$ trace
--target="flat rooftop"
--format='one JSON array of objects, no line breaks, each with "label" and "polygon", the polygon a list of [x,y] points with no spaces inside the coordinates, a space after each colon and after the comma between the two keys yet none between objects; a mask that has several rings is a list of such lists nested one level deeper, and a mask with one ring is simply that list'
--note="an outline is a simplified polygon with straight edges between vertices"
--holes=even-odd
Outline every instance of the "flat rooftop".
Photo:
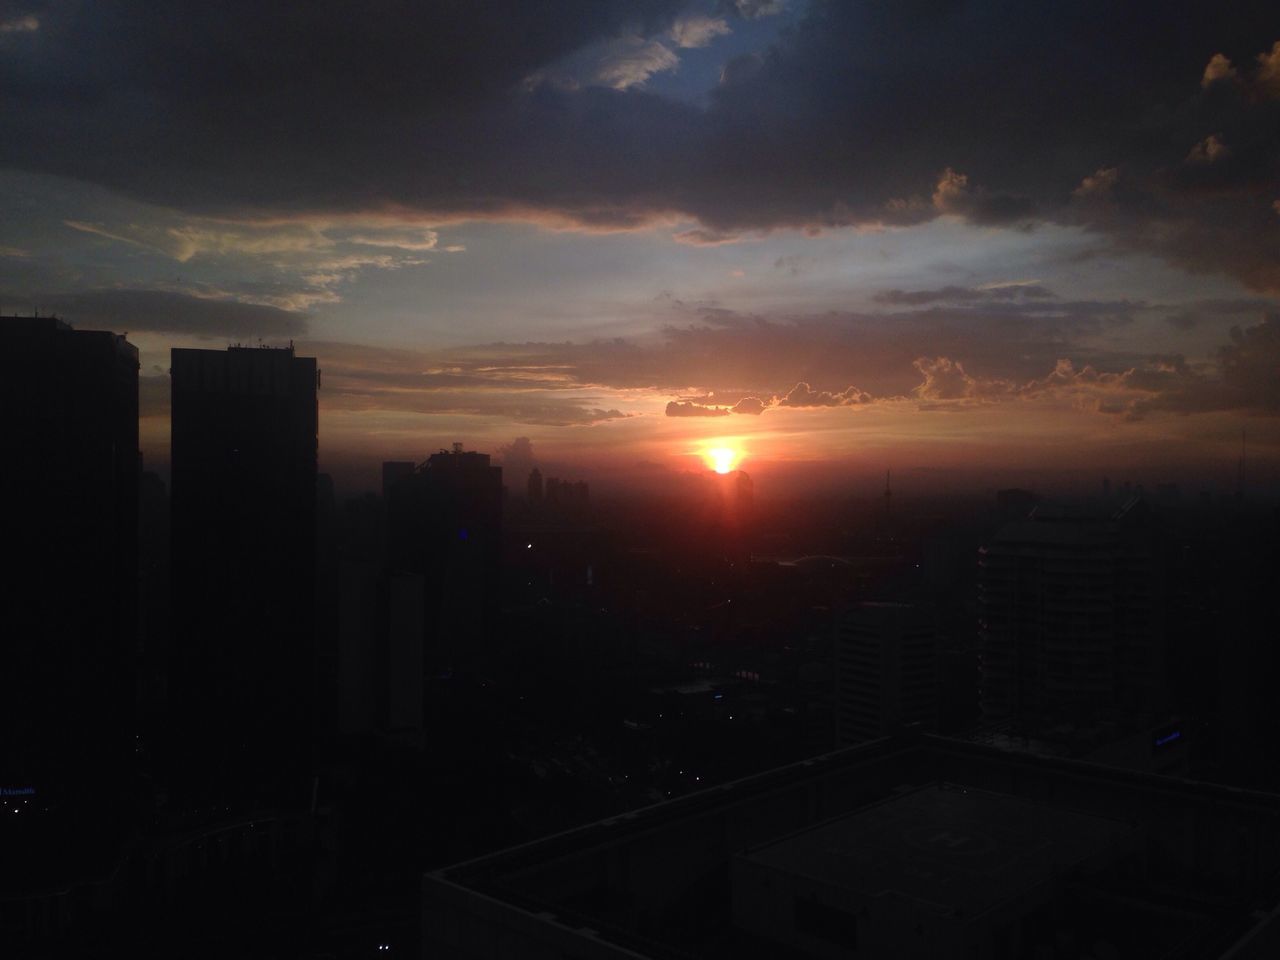
[{"label": "flat rooftop", "polygon": [[944,917],[970,917],[1019,898],[1030,888],[1065,874],[1083,863],[1104,864],[1124,850],[1135,829],[1125,823],[988,791],[939,782],[903,794],[744,852],[741,856],[755,864],[855,892],[867,898],[896,895]]}]

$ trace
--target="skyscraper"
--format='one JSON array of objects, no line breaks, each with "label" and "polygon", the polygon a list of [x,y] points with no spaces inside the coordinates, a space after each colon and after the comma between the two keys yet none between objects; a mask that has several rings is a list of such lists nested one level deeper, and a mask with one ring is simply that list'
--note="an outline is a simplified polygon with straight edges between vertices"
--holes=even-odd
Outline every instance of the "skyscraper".
[{"label": "skyscraper", "polygon": [[314,616],[316,563],[317,379],[315,359],[295,356],[293,349],[233,348],[226,351],[175,349],[172,353],[172,571],[174,598],[170,696],[174,721],[174,756],[186,770],[185,784],[200,796],[260,795],[298,786],[309,766],[315,662]]},{"label": "skyscraper", "polygon": [[113,796],[100,796],[91,806],[101,811],[123,796],[129,773],[136,692],[133,668],[137,640],[139,455],[138,450],[138,353],[123,337],[109,332],[79,331],[53,318],[12,318],[0,320],[9,360],[0,381],[5,465],[0,474],[5,514],[5,547],[10,560],[3,578],[0,656],[0,788],[27,792],[35,806],[72,812],[87,806],[88,787],[111,781],[123,788]]},{"label": "skyscraper", "polygon": [[1056,722],[1087,722],[1110,715],[1142,716],[1159,709],[1164,683],[1165,658],[1159,556],[1142,501],[1134,501],[1113,516],[1092,516],[1039,506],[1028,519],[1006,525],[980,555],[980,592],[983,713],[990,719],[1008,719],[1022,731]]},{"label": "skyscraper", "polygon": [[929,731],[936,727],[938,708],[938,655],[937,628],[931,611],[910,604],[881,602],[859,603],[842,619],[836,641],[838,697],[837,738],[842,746],[887,735],[905,726],[918,725]]},{"label": "skyscraper", "polygon": [[433,454],[410,475],[400,478],[387,492],[389,576],[415,575],[422,578],[424,648],[422,659],[426,669],[457,664],[459,658],[465,658],[481,636],[498,599],[501,573],[502,468],[490,465],[490,455],[463,451],[460,443],[451,450]]}]

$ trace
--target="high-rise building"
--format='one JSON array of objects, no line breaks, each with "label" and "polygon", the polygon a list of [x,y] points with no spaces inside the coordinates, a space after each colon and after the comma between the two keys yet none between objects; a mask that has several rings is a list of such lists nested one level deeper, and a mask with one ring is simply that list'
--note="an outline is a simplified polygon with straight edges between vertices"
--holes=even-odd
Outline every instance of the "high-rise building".
[{"label": "high-rise building", "polygon": [[410,573],[422,578],[423,669],[432,670],[451,666],[466,658],[482,635],[498,600],[501,574],[502,468],[490,465],[490,455],[465,451],[459,443],[451,450],[433,454],[409,476],[403,476],[387,490],[389,578]]},{"label": "high-rise building", "polygon": [[543,497],[543,477],[541,471],[535,467],[530,472],[527,483],[527,498],[530,505],[537,506],[541,504]]},{"label": "high-rise building", "polygon": [[[29,806],[69,812],[110,808],[127,790],[135,724],[138,574],[138,508],[140,465],[138,446],[138,354],[135,347],[115,333],[75,330],[57,319],[4,317],[0,324],[9,359],[0,380],[4,458],[0,487],[4,505],[4,542],[9,561],[1,581],[0,658],[0,789],[17,792]],[[102,790],[103,783],[117,784],[120,791]]]},{"label": "high-rise building", "polygon": [[316,489],[317,485],[317,376],[315,359],[295,356],[293,349],[233,348],[226,351],[175,349],[172,353],[172,579],[174,592],[170,692],[174,729],[173,756],[186,770],[185,784],[200,795],[274,796],[301,783],[309,767],[315,672]]},{"label": "high-rise building", "polygon": [[1113,516],[1094,516],[1038,506],[1028,519],[1006,525],[980,553],[980,600],[983,713],[992,720],[1008,720],[1021,729],[1062,722],[1087,722],[1110,715],[1143,716],[1159,709],[1164,676],[1163,631],[1159,558],[1144,505],[1136,500]]},{"label": "high-rise building", "polygon": [[841,746],[885,736],[905,726],[918,726],[929,731],[936,728],[938,708],[938,648],[936,624],[931,610],[909,604],[882,602],[859,603],[843,616],[836,640],[837,684],[837,738]]},{"label": "high-rise building", "polygon": [[417,465],[412,461],[384,461],[382,465],[382,494],[385,499],[391,488],[401,479],[414,473]]}]

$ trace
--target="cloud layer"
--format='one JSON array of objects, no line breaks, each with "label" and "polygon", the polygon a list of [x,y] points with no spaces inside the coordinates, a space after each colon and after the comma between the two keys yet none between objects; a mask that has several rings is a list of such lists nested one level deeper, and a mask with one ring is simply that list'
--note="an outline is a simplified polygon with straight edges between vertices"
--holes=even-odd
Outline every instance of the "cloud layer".
[{"label": "cloud layer", "polygon": [[[0,164],[97,182],[141,199],[193,212],[282,217],[351,211],[393,211],[427,221],[500,216],[597,229],[622,229],[673,217],[700,221],[690,242],[719,242],[743,231],[917,222],[948,214],[979,224],[1031,225],[1040,220],[1078,224],[1192,270],[1226,271],[1259,290],[1280,291],[1280,218],[1275,173],[1280,157],[1280,16],[1266,6],[1091,1],[1047,7],[1009,1],[810,2],[794,25],[763,50],[734,55],[702,102],[662,97],[645,89],[647,77],[677,69],[679,56],[715,43],[741,19],[777,13],[776,2],[724,3],[715,17],[672,0],[413,5],[379,10],[340,0],[279,9],[246,2],[91,5],[52,0],[6,5],[0,37]],[[557,63],[595,47],[613,49],[593,76],[570,84],[542,80]]]}]

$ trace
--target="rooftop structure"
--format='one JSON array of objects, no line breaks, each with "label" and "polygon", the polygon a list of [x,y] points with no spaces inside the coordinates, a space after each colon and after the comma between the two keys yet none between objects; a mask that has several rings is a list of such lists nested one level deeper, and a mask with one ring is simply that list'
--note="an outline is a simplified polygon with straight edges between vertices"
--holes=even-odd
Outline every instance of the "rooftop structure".
[{"label": "rooftop structure", "polygon": [[[1268,912],[1280,899],[1280,797],[1066,760],[1001,750],[929,735],[905,734],[852,747],[615,817],[427,875],[423,887],[424,954],[466,958],[513,955],[557,958],[779,956],[939,957],[1077,956],[1097,946],[1127,957],[1218,958],[1238,944],[1267,942]],[[1053,952],[1074,943],[1076,953]]]}]

